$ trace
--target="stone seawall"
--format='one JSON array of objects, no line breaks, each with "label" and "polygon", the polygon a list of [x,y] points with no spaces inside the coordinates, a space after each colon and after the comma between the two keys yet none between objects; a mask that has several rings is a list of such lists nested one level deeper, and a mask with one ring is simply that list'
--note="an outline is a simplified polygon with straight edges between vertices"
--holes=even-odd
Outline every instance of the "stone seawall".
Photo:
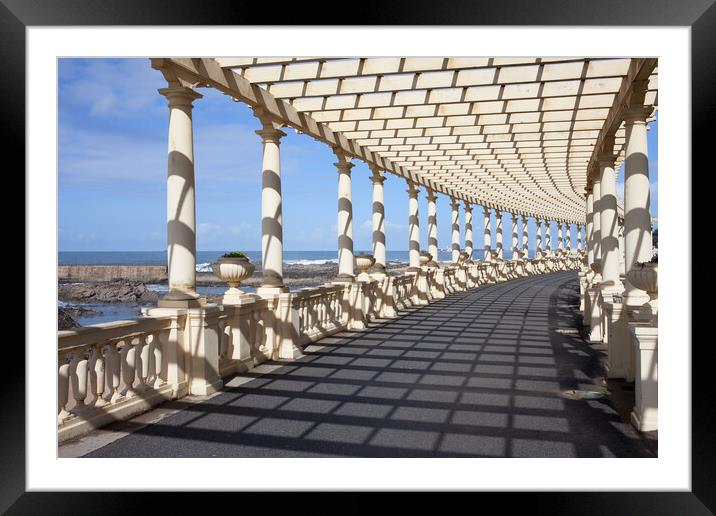
[{"label": "stone seawall", "polygon": [[58,267],[58,279],[63,280],[86,281],[110,281],[116,279],[125,279],[147,283],[167,281],[167,267],[163,265],[62,265]]}]

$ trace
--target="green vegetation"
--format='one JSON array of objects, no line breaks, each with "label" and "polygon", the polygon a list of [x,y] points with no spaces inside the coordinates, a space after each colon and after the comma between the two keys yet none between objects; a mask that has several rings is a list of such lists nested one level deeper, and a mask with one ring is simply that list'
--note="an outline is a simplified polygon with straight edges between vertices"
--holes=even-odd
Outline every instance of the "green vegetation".
[{"label": "green vegetation", "polygon": [[228,252],[223,255],[222,254],[222,258],[248,258],[246,254],[242,252],[236,251],[231,251],[233,252]]}]

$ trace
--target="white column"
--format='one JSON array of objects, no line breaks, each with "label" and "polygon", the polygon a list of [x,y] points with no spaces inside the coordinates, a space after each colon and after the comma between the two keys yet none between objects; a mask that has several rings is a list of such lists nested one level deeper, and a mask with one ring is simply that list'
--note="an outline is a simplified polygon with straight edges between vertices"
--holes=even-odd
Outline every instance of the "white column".
[{"label": "white column", "polygon": [[473,250],[473,230],[472,205],[467,201],[464,202],[465,216],[465,251],[468,255],[468,260],[472,260]]},{"label": "white column", "polygon": [[339,265],[337,278],[342,281],[353,281],[354,277],[354,251],[353,228],[352,193],[351,170],[354,165],[350,161],[350,157],[338,150],[333,150],[339,160],[334,164],[338,169],[338,257]]},{"label": "white column", "polygon": [[[652,246],[650,209],[650,193],[647,146],[647,128],[646,119],[648,115],[648,110],[642,107],[628,112],[625,116],[626,139],[624,193],[625,269],[627,273],[639,262],[647,262],[651,260]],[[634,288],[627,280],[625,302],[630,305],[640,305],[647,301],[648,297],[645,292]]]},{"label": "white column", "polygon": [[438,237],[437,228],[436,205],[437,196],[433,191],[428,189],[427,191],[428,209],[428,252],[432,255],[432,259],[436,264],[438,261]]},{"label": "white column", "polygon": [[620,221],[619,226],[618,240],[619,244],[620,275],[626,275],[625,265],[626,267],[625,256],[625,251],[624,230],[623,221]]},{"label": "white column", "polygon": [[385,274],[386,270],[386,248],[385,225],[384,194],[384,188],[383,184],[386,178],[378,168],[371,167],[372,174],[371,179],[373,185],[372,194],[372,228],[373,256],[375,260],[374,268],[378,274]]},{"label": "white column", "polygon": [[513,213],[511,218],[512,226],[512,259],[514,260],[519,257],[519,250],[518,246],[519,242],[518,223],[518,215],[515,213]]},{"label": "white column", "polygon": [[568,254],[571,250],[571,224],[570,224],[566,222],[564,223],[565,231],[565,249]]},{"label": "white column", "polygon": [[593,220],[594,216],[593,195],[593,191],[587,192],[586,201],[586,236],[587,258],[588,265],[594,262],[594,233]]},{"label": "white column", "polygon": [[195,291],[196,265],[196,227],[195,182],[192,117],[193,101],[203,96],[187,87],[174,86],[157,90],[168,99],[169,113],[167,194],[167,236],[168,282],[169,291],[160,304],[168,306],[177,303],[195,303],[199,296]]},{"label": "white column", "polygon": [[483,245],[484,249],[484,261],[489,261],[491,257],[491,231],[490,212],[490,208],[486,207],[483,207],[484,215],[484,241]]},{"label": "white column", "polygon": [[283,264],[282,204],[280,165],[280,138],[286,134],[278,129],[278,124],[265,114],[262,109],[256,108],[254,113],[262,123],[263,128],[255,132],[262,138],[263,148],[261,210],[262,218],[261,224],[262,230],[262,286],[256,291],[260,295],[272,295],[289,290],[283,284],[282,268]]},{"label": "white column", "polygon": [[522,226],[522,249],[521,249],[523,257],[525,260],[529,259],[528,238],[528,220],[526,215],[523,215],[521,220]]},{"label": "white column", "polygon": [[561,255],[563,251],[563,235],[562,222],[558,221],[557,222],[557,232],[558,230],[557,238],[557,242],[558,254]]},{"label": "white column", "polygon": [[535,219],[536,225],[536,248],[535,250],[536,254],[536,258],[540,258],[542,254],[542,235],[543,231],[542,220],[538,218]]},{"label": "white column", "polygon": [[503,258],[503,245],[502,222],[502,214],[501,210],[497,209],[495,210],[496,232],[496,251],[498,260]]},{"label": "white column", "polygon": [[601,214],[601,206],[600,202],[601,196],[601,186],[599,181],[595,181],[593,185],[593,241],[594,241],[593,245],[594,261],[601,263]]},{"label": "white column", "polygon": [[413,181],[408,181],[409,207],[409,269],[419,270],[420,264],[420,235],[419,226],[418,201],[419,187]]},{"label": "white column", "polygon": [[618,234],[617,204],[616,193],[616,174],[614,164],[616,156],[610,154],[601,156],[599,164],[600,170],[600,217],[601,244],[602,284],[621,290],[622,286],[619,277],[619,257]]},{"label": "white column", "polygon": [[545,219],[545,225],[543,231],[544,231],[545,251],[546,256],[552,256],[551,235],[550,221]]},{"label": "white column", "polygon": [[452,259],[453,263],[457,263],[459,257],[460,251],[460,241],[459,218],[459,202],[454,198],[451,203],[452,213]]},{"label": "white column", "polygon": [[582,246],[582,229],[583,225],[581,224],[577,224],[577,242],[576,247],[577,251],[581,251],[583,247]]}]

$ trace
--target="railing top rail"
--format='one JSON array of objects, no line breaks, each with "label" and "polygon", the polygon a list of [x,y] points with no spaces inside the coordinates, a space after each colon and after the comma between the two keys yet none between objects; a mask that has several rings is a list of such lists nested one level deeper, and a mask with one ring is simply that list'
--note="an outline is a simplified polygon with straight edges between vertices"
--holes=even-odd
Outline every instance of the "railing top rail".
[{"label": "railing top rail", "polygon": [[298,300],[310,298],[317,298],[322,297],[328,294],[338,293],[342,291],[344,287],[343,285],[323,285],[316,287],[309,287],[296,291],[293,296],[294,300]]},{"label": "railing top rail", "polygon": [[96,343],[135,337],[145,334],[168,329],[171,327],[173,316],[165,316],[161,317],[151,317],[103,323],[71,330],[58,331],[58,351],[66,351],[73,348]]}]

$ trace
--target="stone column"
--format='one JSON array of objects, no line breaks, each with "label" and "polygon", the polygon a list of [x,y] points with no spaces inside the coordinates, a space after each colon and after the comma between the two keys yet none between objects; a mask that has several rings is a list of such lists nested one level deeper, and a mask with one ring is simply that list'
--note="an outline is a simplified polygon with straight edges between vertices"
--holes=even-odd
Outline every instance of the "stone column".
[{"label": "stone column", "polygon": [[262,138],[263,148],[261,209],[262,219],[261,223],[262,233],[262,285],[257,290],[257,295],[268,296],[289,291],[284,285],[282,273],[283,259],[282,208],[281,178],[280,171],[280,138],[286,135],[279,128],[279,124],[272,120],[262,109],[258,108],[253,111],[263,125],[262,129],[255,132]]},{"label": "stone column", "polygon": [[565,243],[565,250],[568,255],[571,250],[571,224],[570,224],[566,222],[564,223]]},{"label": "stone column", "polygon": [[595,181],[593,185],[593,241],[594,241],[593,245],[594,261],[601,263],[601,219],[601,206],[600,202],[601,196],[601,186],[599,181]]},{"label": "stone column", "polygon": [[515,213],[513,213],[511,218],[512,226],[512,259],[514,260],[519,258],[519,249],[518,244],[519,244],[518,221],[518,215]]},{"label": "stone column", "polygon": [[563,243],[563,231],[562,227],[563,223],[559,221],[557,221],[557,243],[558,255],[562,255],[564,250]]},{"label": "stone column", "polygon": [[582,231],[583,225],[581,224],[577,224],[577,242],[576,247],[577,251],[581,251],[583,249],[582,244]]},{"label": "stone column", "polygon": [[483,261],[490,261],[491,257],[491,234],[490,211],[490,207],[483,207],[484,217],[484,254]]},{"label": "stone column", "polygon": [[545,248],[545,252],[546,256],[552,256],[551,235],[550,221],[545,219],[545,225],[543,230],[544,232]]},{"label": "stone column", "polygon": [[[625,113],[626,143],[624,173],[624,199],[625,267],[627,274],[638,262],[649,262],[652,256],[652,245],[650,207],[650,191],[647,146],[647,127],[646,120],[649,113],[648,109],[639,106]],[[627,280],[626,284],[625,303],[631,306],[639,306],[648,301],[648,297],[645,292],[635,288]],[[645,88],[644,84],[635,84],[634,88]]]},{"label": "stone column", "polygon": [[169,113],[167,196],[167,222],[168,294],[160,301],[159,306],[195,306],[200,304],[200,297],[196,292],[196,231],[195,182],[192,117],[193,101],[203,96],[188,87],[171,86],[157,90],[168,99]]},{"label": "stone column", "polygon": [[372,194],[372,230],[373,256],[375,260],[374,269],[378,275],[383,275],[386,273],[386,248],[385,225],[384,194],[384,188],[383,184],[386,178],[377,167],[371,167],[372,174],[371,179],[373,185]]},{"label": "stone column", "polygon": [[353,281],[355,276],[354,271],[354,256],[353,225],[351,169],[354,165],[350,161],[351,158],[341,151],[333,149],[339,161],[333,164],[338,168],[338,254],[339,267],[337,279],[343,281]]},{"label": "stone column", "polygon": [[472,260],[473,250],[473,232],[472,205],[468,201],[464,201],[465,217],[465,251],[468,255],[468,260]]},{"label": "stone column", "polygon": [[460,240],[459,217],[459,203],[456,199],[452,199],[451,205],[452,211],[452,262],[457,263],[459,258],[460,250]]},{"label": "stone column", "polygon": [[428,189],[427,191],[428,209],[428,252],[432,255],[432,259],[437,265],[438,259],[438,237],[437,228],[436,205],[437,196],[433,191]]},{"label": "stone column", "polygon": [[419,187],[413,181],[408,181],[409,207],[409,222],[408,226],[409,230],[409,270],[415,271],[420,270],[420,239],[418,207],[418,201]]},{"label": "stone column", "polygon": [[600,220],[601,244],[602,286],[621,291],[623,287],[619,277],[619,260],[618,229],[616,187],[616,174],[614,165],[616,156],[612,154],[605,154],[600,156],[599,164],[600,170],[600,184],[601,192],[599,204],[600,210],[599,216]]},{"label": "stone column", "polygon": [[626,264],[625,259],[625,254],[624,256],[625,251],[624,230],[623,221],[620,221],[619,226],[618,238],[619,250],[620,273],[623,277],[626,273],[626,269],[625,268]]},{"label": "stone column", "polygon": [[543,252],[542,247],[542,233],[543,231],[542,220],[538,218],[535,219],[536,225],[536,248],[535,250],[536,258],[540,258]]},{"label": "stone column", "polygon": [[594,216],[593,197],[593,193],[591,190],[586,197],[586,236],[587,258],[588,265],[594,262],[594,233],[593,220]]},{"label": "stone column", "polygon": [[496,253],[498,259],[503,259],[503,245],[502,222],[502,214],[501,210],[497,209],[495,210],[496,234]]},{"label": "stone column", "polygon": [[523,215],[521,220],[522,226],[522,255],[523,259],[527,260],[529,259],[528,238],[528,220],[526,215]]}]

